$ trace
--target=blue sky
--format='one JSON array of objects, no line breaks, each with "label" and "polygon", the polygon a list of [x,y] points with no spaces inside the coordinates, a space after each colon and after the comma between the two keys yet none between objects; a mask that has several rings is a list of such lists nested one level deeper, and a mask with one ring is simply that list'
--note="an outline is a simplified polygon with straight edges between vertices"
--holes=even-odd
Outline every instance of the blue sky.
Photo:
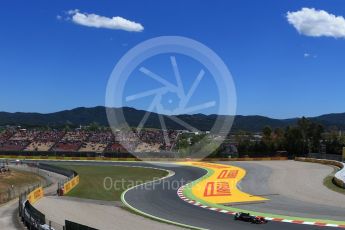
[{"label": "blue sky", "polygon": [[[49,112],[83,106],[89,107],[104,104],[107,81],[116,63],[129,49],[143,41],[159,36],[172,35],[182,36],[194,39],[204,44],[216,52],[227,65],[233,76],[237,93],[237,114],[250,115],[256,114],[279,118],[286,118],[305,115],[310,116],[336,112],[344,112],[345,84],[345,39],[341,31],[342,23],[339,24],[340,32],[334,31],[327,35],[319,34],[312,28],[299,28],[288,22],[287,13],[300,11],[303,7],[311,9],[322,10],[336,16],[345,16],[345,5],[342,0],[312,1],[271,0],[267,1],[206,1],[202,0],[176,1],[94,1],[22,1],[13,0],[0,2],[0,85],[0,111]],[[83,14],[94,14],[106,17],[118,16],[141,25],[143,30],[138,27],[130,28],[137,31],[127,31],[123,29],[89,27],[73,21],[67,11],[77,9]],[[199,89],[211,97],[216,97],[208,88],[208,84],[202,84]],[[164,64],[157,60],[157,72],[165,72]],[[150,84],[138,81],[138,85]]]}]

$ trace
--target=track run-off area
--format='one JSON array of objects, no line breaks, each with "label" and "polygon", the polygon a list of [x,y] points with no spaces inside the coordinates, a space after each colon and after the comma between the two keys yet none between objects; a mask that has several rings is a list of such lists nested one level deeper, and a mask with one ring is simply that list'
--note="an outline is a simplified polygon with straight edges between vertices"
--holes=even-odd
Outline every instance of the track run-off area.
[{"label": "track run-off area", "polygon": [[[149,167],[171,171],[167,177],[131,188],[122,194],[122,201],[133,210],[154,219],[192,229],[305,229],[326,229],[345,228],[345,196],[330,190],[323,185],[323,179],[334,171],[333,167],[311,163],[288,161],[230,162],[207,163],[203,162],[168,163],[146,162],[96,162],[88,161],[72,162],[66,161],[64,164],[100,165],[143,167]],[[240,211],[249,212],[253,215],[265,217],[270,220],[268,224],[256,225],[234,220],[233,214]],[[127,229],[131,229],[130,222]]]},{"label": "track run-off area", "polygon": [[[260,171],[260,165],[271,165],[275,164],[271,162],[257,163],[241,163],[246,168],[253,167],[257,169],[251,171],[251,180],[247,180],[242,187],[246,187],[250,183],[253,189],[245,189],[253,194],[261,194],[261,196],[274,197],[272,203],[269,198],[265,198],[255,195],[251,195],[238,189],[238,184],[244,176],[246,171],[241,168],[232,165],[201,163],[198,162],[182,163],[206,169],[208,172],[204,177],[179,189],[178,196],[183,200],[196,206],[215,211],[232,215],[238,212],[249,212],[253,215],[263,217],[267,220],[286,223],[345,228],[344,218],[341,204],[344,197],[342,194],[334,193],[335,197],[331,198],[328,189],[322,186],[322,177],[317,180],[319,176],[313,175],[312,181],[321,182],[320,184],[312,182],[314,186],[310,188],[310,176],[308,170],[312,165],[299,162],[278,162],[290,179],[278,176],[275,180],[282,185],[280,188],[274,191],[267,182],[271,179],[262,172],[263,166]],[[285,196],[289,190],[293,191],[294,200]],[[320,170],[313,169],[310,173],[318,173]],[[283,189],[287,190],[287,192],[277,193]],[[279,167],[274,174],[279,174]],[[314,196],[315,202],[309,198]],[[333,204],[334,208],[326,205]],[[323,170],[322,165],[317,165]],[[305,166],[307,170],[302,171]],[[324,169],[329,169],[327,165]],[[265,189],[260,191],[260,187]],[[302,194],[297,192],[302,190]],[[334,218],[339,220],[332,220]]]}]

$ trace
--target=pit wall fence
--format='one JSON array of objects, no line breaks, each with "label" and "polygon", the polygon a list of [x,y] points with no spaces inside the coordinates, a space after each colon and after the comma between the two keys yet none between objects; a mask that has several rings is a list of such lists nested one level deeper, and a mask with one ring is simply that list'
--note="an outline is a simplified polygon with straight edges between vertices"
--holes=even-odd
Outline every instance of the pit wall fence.
[{"label": "pit wall fence", "polygon": [[309,158],[303,158],[299,157],[294,159],[297,161],[310,162],[314,163],[318,163],[322,164],[335,166],[339,168],[340,170],[336,173],[335,174],[333,178],[333,183],[338,186],[345,189],[345,165],[343,162],[332,160],[323,159]]}]

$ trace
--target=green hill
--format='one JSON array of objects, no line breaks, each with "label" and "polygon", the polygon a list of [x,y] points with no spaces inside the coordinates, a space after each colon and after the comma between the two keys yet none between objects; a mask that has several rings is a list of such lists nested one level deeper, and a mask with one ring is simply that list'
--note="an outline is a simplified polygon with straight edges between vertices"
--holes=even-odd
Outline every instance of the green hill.
[{"label": "green hill", "polygon": [[[55,127],[61,127],[68,125],[72,127],[82,125],[88,125],[92,123],[97,123],[103,126],[108,126],[108,122],[105,107],[100,106],[89,108],[81,107],[70,110],[66,110],[53,113],[44,114],[38,113],[16,113],[0,112],[0,126],[11,125],[20,125],[26,127],[46,126]],[[266,126],[270,126],[273,128],[282,127],[282,128],[296,123],[297,118],[287,119],[275,119],[263,116],[247,116],[237,115],[235,118],[232,131],[240,130],[249,131],[260,131]],[[210,130],[217,116],[217,115],[194,114],[192,115],[178,115],[177,117],[200,130]],[[312,120],[320,123],[327,127],[336,126],[341,129],[345,129],[345,113],[338,114],[330,114],[309,118]],[[126,120],[130,126],[136,127],[144,115],[146,111],[134,109],[135,108],[124,107],[123,109]],[[152,112],[145,126],[147,128],[160,128],[158,114]],[[164,115],[167,128],[170,129],[185,129],[170,119]],[[121,109],[114,109],[115,112],[119,112]]]}]

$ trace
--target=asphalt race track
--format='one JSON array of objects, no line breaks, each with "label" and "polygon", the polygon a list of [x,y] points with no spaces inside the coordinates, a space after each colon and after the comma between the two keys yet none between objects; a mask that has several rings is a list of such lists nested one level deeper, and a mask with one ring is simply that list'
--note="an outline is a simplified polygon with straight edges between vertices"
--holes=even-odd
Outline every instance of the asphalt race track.
[{"label": "asphalt race track", "polygon": [[177,195],[177,189],[181,186],[202,177],[206,172],[205,170],[193,167],[185,166],[175,166],[171,164],[166,164],[162,163],[156,164],[152,164],[141,162],[65,162],[69,164],[96,165],[102,165],[150,167],[165,169],[174,171],[175,175],[158,182],[152,182],[145,185],[141,185],[129,191],[125,194],[125,199],[129,205],[145,213],[167,220],[190,226],[206,229],[254,229],[334,229],[334,227],[324,227],[274,222],[262,225],[256,225],[239,221],[235,221],[231,215],[216,212],[191,205],[181,200]]},{"label": "asphalt race track", "polygon": [[234,162],[230,164],[244,168],[247,172],[246,176],[239,185],[240,189],[253,195],[258,194],[265,196],[269,201],[261,203],[246,205],[239,205],[240,208],[255,211],[308,218],[327,219],[342,221],[345,219],[345,196],[329,189],[323,185],[323,179],[332,173],[334,169],[327,165],[304,162],[292,161],[281,161],[273,162],[265,161],[259,162]]},{"label": "asphalt race track", "polygon": [[[176,195],[176,190],[174,189],[166,190],[164,183],[155,183],[155,189],[151,191],[148,186],[140,186],[137,188],[128,192],[125,197],[126,201],[132,206],[144,212],[164,219],[201,228],[210,229],[258,229],[325,229],[325,227],[310,226],[285,223],[271,222],[265,225],[255,225],[233,220],[233,216],[212,211],[193,206],[179,199]],[[183,179],[187,181],[192,181],[197,179],[204,175],[205,171],[201,169],[188,167],[173,167],[175,168],[169,168],[177,173],[172,177],[165,179],[171,183],[174,181]],[[160,166],[166,169],[168,167]]]}]

